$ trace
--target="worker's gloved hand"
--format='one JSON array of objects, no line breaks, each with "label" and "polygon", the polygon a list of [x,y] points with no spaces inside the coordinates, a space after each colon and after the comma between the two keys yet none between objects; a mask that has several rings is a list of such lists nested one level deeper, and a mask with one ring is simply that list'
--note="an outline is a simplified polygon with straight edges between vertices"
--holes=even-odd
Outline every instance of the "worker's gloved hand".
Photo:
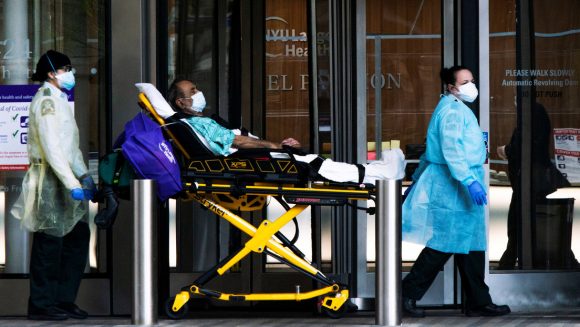
[{"label": "worker's gloved hand", "polygon": [[76,188],[72,190],[71,189],[70,195],[71,193],[71,197],[75,200],[81,201],[85,199],[85,195],[83,189],[81,188]]},{"label": "worker's gloved hand", "polygon": [[96,194],[97,190],[96,186],[91,176],[87,174],[87,176],[80,180],[83,188],[85,200],[92,200]]},{"label": "worker's gloved hand", "polygon": [[481,184],[477,181],[473,181],[468,187],[468,190],[472,199],[474,203],[481,206],[482,205],[486,205],[487,203],[486,193],[484,189]]}]

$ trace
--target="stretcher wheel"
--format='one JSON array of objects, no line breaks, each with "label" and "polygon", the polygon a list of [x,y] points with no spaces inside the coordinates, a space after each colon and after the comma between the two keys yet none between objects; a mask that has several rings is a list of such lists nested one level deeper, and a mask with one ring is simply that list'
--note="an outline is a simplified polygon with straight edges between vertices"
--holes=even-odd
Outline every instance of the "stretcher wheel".
[{"label": "stretcher wheel", "polygon": [[345,316],[346,312],[347,305],[346,303],[343,305],[337,310],[336,311],[326,307],[322,306],[320,308],[321,312],[325,314],[327,316],[332,319],[339,319]]},{"label": "stretcher wheel", "polygon": [[171,297],[166,300],[165,305],[165,312],[170,319],[181,319],[188,313],[189,309],[188,303],[186,303],[177,311],[173,311],[172,307],[175,299],[175,297]]},{"label": "stretcher wheel", "polygon": [[339,319],[345,316],[345,314],[350,310],[348,310],[350,302],[351,301],[346,301],[343,305],[336,310],[334,310],[322,304],[325,299],[324,298],[319,301],[318,300],[317,306],[318,312],[327,316],[332,319]]}]

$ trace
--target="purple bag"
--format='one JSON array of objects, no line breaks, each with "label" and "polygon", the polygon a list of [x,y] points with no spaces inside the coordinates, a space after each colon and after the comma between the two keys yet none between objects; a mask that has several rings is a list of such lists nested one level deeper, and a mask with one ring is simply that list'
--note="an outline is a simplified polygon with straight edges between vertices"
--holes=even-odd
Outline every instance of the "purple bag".
[{"label": "purple bag", "polygon": [[171,144],[165,140],[160,126],[159,126],[141,112],[130,121],[126,123],[124,132],[125,140],[121,147],[124,156],[130,162],[138,176],[142,178],[151,179],[156,181],[158,190],[157,194],[161,201],[164,201],[182,190],[182,185],[180,175],[180,169],[177,161],[173,154]]}]

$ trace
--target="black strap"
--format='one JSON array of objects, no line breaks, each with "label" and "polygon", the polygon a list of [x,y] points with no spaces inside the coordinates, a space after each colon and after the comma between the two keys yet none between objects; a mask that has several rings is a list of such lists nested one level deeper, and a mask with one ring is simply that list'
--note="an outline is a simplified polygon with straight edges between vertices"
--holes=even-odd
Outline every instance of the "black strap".
[{"label": "black strap", "polygon": [[359,180],[358,183],[363,183],[365,174],[365,167],[361,164],[356,164],[356,165],[358,169],[359,176]]},{"label": "black strap", "polygon": [[114,177],[113,175],[112,185],[114,186],[118,186],[120,182],[120,179],[122,167],[125,161],[125,159],[121,151],[118,151],[117,154],[115,164]]},{"label": "black strap", "polygon": [[325,159],[319,156],[312,161],[309,164],[311,168],[314,172],[318,173],[319,170],[322,164],[325,160]]}]

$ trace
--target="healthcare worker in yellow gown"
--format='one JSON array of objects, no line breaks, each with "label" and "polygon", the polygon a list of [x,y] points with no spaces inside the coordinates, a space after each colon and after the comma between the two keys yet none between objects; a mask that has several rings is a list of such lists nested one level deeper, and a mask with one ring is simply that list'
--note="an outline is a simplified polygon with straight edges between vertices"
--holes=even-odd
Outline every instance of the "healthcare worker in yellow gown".
[{"label": "healthcare worker in yellow gown", "polygon": [[467,316],[496,316],[510,313],[509,306],[493,304],[484,277],[486,241],[486,229],[484,215],[484,207],[487,203],[484,179],[484,164],[487,154],[483,134],[471,109],[463,102],[473,102],[479,95],[471,71],[461,66],[455,66],[441,71],[441,79],[445,86],[446,92],[441,98],[432,116],[427,133],[427,146],[418,171],[413,177],[414,181],[403,205],[403,240],[426,246],[420,254],[410,272],[403,281],[403,309],[406,314],[416,317],[426,316],[424,310],[416,307],[416,302],[422,298],[449,257],[454,254],[461,275],[462,283],[467,295]]},{"label": "healthcare worker in yellow gown", "polygon": [[79,147],[79,131],[66,94],[61,89],[71,90],[75,83],[74,74],[69,57],[61,53],[50,50],[39,58],[32,80],[43,83],[32,100],[29,111],[28,152],[30,167],[23,181],[22,192],[11,212],[14,216],[21,219],[22,226],[34,233],[30,265],[30,294],[28,308],[28,318],[35,320],[63,320],[69,318],[85,319],[88,314],[76,306],[75,301],[87,260],[90,233],[86,218],[86,201],[92,199],[96,190],[95,185],[89,174]]}]

